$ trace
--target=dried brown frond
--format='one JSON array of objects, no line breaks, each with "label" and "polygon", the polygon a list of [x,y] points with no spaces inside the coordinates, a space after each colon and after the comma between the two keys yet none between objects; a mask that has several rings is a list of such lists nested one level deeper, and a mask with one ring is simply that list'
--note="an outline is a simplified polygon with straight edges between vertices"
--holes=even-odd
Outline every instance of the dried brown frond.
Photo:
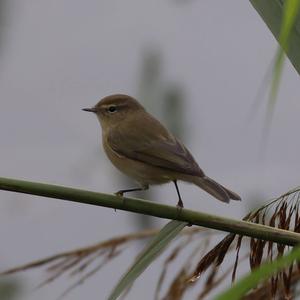
[{"label": "dried brown frond", "polygon": [[180,270],[175,278],[171,284],[169,290],[167,294],[163,299],[164,300],[181,300],[184,293],[186,285],[187,278],[187,274],[185,269],[184,268]]},{"label": "dried brown frond", "polygon": [[163,265],[163,268],[160,275],[156,288],[155,295],[155,299],[159,299],[159,294],[162,286],[165,279],[166,274],[169,266],[177,257],[182,249],[185,247],[186,243],[189,243],[191,239],[191,236],[186,239],[185,239],[176,247],[172,250],[170,254],[165,261]]},{"label": "dried brown frond", "polygon": [[[221,274],[218,278],[214,278],[214,280],[209,282],[211,283],[208,285],[206,284],[199,294],[197,298],[197,300],[201,300],[205,299],[205,297],[223,282],[228,278],[228,274],[233,271],[233,267],[231,264],[231,266],[227,268],[228,269],[224,271],[222,275]],[[242,259],[242,260],[246,258],[246,256]]]},{"label": "dried brown frond", "polygon": [[[256,289],[251,291],[246,295],[244,296],[242,300],[254,300],[252,299],[258,300],[275,299],[274,297],[275,297],[274,290],[271,294],[271,290],[270,281],[266,281],[257,288]],[[277,299],[296,299],[296,295],[292,296],[291,292],[285,291],[285,287],[283,286],[279,286],[277,292]],[[298,283],[299,284],[300,277],[300,273],[296,270],[292,270],[290,277],[290,287],[292,291]],[[292,269],[291,267],[288,269]]]},{"label": "dried brown frond", "polygon": [[238,240],[237,238],[236,253],[235,261],[232,273],[232,277],[231,282],[234,282],[235,280],[237,268],[239,260],[239,255],[242,241],[243,237],[244,236],[239,235]]},{"label": "dried brown frond", "polygon": [[[189,284],[189,279],[192,275],[193,270],[192,266],[195,260],[195,257],[200,257],[204,254],[208,247],[210,243],[211,238],[211,234],[208,234],[204,239],[201,239],[200,243],[197,239],[198,242],[194,248],[194,249],[188,256],[185,261],[184,260],[180,269],[179,269],[177,273],[171,281],[172,283],[166,293],[164,297],[162,298],[163,300],[168,299],[172,299],[173,295],[174,294],[183,296],[186,291],[194,287],[192,284]],[[177,286],[176,287],[176,291],[173,291],[173,287],[176,282],[182,283]],[[194,239],[193,238],[192,236],[190,240]]]},{"label": "dried brown frond", "polygon": [[[206,271],[210,268],[212,268],[203,286],[209,286],[216,278],[219,271],[219,267],[223,262],[226,256],[232,256],[228,249],[232,249],[232,244],[236,242],[234,263],[232,267],[232,281],[235,281],[237,269],[239,262],[239,255],[243,244],[248,245],[249,268],[252,270],[258,267],[265,261],[271,261],[285,254],[291,248],[285,245],[253,238],[248,238],[241,236],[236,236],[233,234],[229,234],[203,257],[198,263],[194,273],[190,280],[194,282]],[[245,216],[243,219],[247,221],[263,225],[267,224],[270,226],[286,230],[290,230],[296,232],[300,232],[300,219],[299,212],[300,188],[290,191],[285,194]],[[255,291],[258,290],[268,299],[275,299],[280,293],[282,299],[292,299],[294,290],[290,287],[293,285],[293,278],[297,272],[300,280],[300,263],[295,262],[292,266],[272,276],[269,281],[264,284],[264,287],[269,286],[265,292],[258,287]],[[244,242],[249,240],[249,244]]]},{"label": "dried brown frond", "polygon": [[81,284],[83,284],[85,280],[89,278],[97,272],[107,263],[113,258],[117,256],[122,252],[120,251],[116,251],[112,249],[112,251],[105,256],[102,261],[91,270],[85,274],[78,280],[73,284],[66,289],[62,294],[60,298],[61,299],[63,298],[74,289]]},{"label": "dried brown frond", "polygon": [[91,254],[95,253],[99,250],[104,250],[97,253],[100,255],[104,254],[105,249],[115,248],[121,245],[128,243],[132,241],[143,239],[153,236],[160,231],[157,229],[153,229],[149,230],[146,230],[139,232],[118,237],[107,240],[90,246],[77,249],[61,253],[28,263],[28,264],[23,265],[0,272],[0,276],[11,274],[30,269],[43,266],[56,261],[57,264],[50,267],[49,271],[54,270],[57,268],[61,268],[71,260],[75,258],[81,258],[81,262],[85,258],[89,257]]},{"label": "dried brown frond", "polygon": [[201,259],[193,273],[193,275],[189,280],[192,282],[196,281],[201,275],[204,271],[205,272],[213,263],[215,267],[220,265],[223,261],[228,249],[233,241],[235,237],[235,234],[229,234],[220,242]]},{"label": "dried brown frond", "polygon": [[[36,287],[40,288],[56,280],[64,275],[68,275],[72,277],[79,274],[81,276],[77,280],[64,291],[61,297],[63,297],[101,269],[105,265],[122,253],[127,245],[134,241],[141,240],[151,237],[158,233],[160,231],[156,229],[152,230],[146,230],[135,233],[122,236],[107,240],[90,246],[61,253],[25,264],[2,272],[0,272],[0,276],[11,274],[30,269],[46,266],[49,276]],[[204,232],[208,233],[209,231],[204,228],[197,227],[184,229],[178,238],[183,237],[184,241],[172,251],[165,263],[165,273],[168,265],[174,260],[175,260],[180,251],[192,240],[193,236]],[[165,274],[162,274],[161,282],[163,282]]]}]

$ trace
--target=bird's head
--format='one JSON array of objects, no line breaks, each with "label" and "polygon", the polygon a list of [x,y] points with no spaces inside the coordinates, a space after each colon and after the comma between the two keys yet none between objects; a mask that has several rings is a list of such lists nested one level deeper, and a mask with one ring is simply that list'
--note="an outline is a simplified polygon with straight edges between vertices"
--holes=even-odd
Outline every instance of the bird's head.
[{"label": "bird's head", "polygon": [[118,124],[128,118],[132,117],[141,111],[144,111],[144,108],[140,105],[138,101],[131,97],[127,95],[119,94],[111,95],[104,98],[99,101],[94,107],[90,108],[83,108],[84,111],[92,112],[96,114],[99,120],[101,125],[104,130]]}]

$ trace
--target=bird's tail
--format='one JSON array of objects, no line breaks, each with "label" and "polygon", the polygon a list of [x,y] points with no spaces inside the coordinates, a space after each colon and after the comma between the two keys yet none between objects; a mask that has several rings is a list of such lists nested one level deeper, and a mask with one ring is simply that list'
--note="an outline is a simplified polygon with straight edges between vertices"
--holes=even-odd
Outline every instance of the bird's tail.
[{"label": "bird's tail", "polygon": [[201,188],[213,196],[217,199],[223,202],[229,203],[230,200],[241,200],[241,199],[239,195],[226,188],[212,179],[206,176],[202,177],[194,177],[193,183],[194,183]]}]

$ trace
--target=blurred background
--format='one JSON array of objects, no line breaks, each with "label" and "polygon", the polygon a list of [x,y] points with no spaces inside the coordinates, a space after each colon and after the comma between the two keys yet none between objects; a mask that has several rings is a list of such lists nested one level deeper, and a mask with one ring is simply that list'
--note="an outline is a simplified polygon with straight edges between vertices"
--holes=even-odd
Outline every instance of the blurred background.
[{"label": "blurred background", "polygon": [[[80,108],[92,106],[102,97],[115,93],[124,93],[138,98],[146,108],[181,138],[208,175],[241,195],[244,201],[224,205],[196,187],[180,182],[181,193],[187,208],[241,219],[250,209],[299,185],[299,166],[298,162],[300,141],[295,133],[299,120],[299,77],[287,60],[270,134],[267,141],[263,141],[263,126],[266,114],[267,85],[264,81],[278,44],[248,1],[230,0],[151,1],[131,0],[127,1],[29,0],[0,0],[0,150],[1,176],[45,182],[110,193],[135,185],[114,169],[102,151],[100,127],[95,116],[82,112]],[[5,269],[39,258],[145,228],[162,226],[166,221],[114,210],[0,191],[0,270]],[[0,282],[1,299],[55,299],[69,284],[68,277],[39,290],[33,290],[45,274],[40,271],[29,271]],[[71,293],[65,299],[95,298],[104,299],[142,246],[138,244]],[[154,264],[137,280],[128,299],[152,299],[157,277],[158,264]],[[176,205],[177,197],[173,184],[153,188],[144,197],[172,205]]]}]

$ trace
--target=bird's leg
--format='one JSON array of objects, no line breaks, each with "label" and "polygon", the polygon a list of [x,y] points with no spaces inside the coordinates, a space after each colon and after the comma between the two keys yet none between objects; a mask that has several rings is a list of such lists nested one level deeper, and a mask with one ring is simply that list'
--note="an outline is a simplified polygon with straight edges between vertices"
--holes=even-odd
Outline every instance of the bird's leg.
[{"label": "bird's leg", "polygon": [[183,206],[183,202],[181,198],[181,197],[177,183],[177,180],[173,180],[174,183],[176,188],[177,194],[179,199],[177,205],[178,208],[181,209],[185,206]]},{"label": "bird's leg", "polygon": [[128,189],[120,190],[114,194],[118,195],[116,196],[122,196],[126,193],[136,191],[140,191],[147,190],[149,189],[149,185],[142,185],[142,186],[138,188],[134,188]]}]

